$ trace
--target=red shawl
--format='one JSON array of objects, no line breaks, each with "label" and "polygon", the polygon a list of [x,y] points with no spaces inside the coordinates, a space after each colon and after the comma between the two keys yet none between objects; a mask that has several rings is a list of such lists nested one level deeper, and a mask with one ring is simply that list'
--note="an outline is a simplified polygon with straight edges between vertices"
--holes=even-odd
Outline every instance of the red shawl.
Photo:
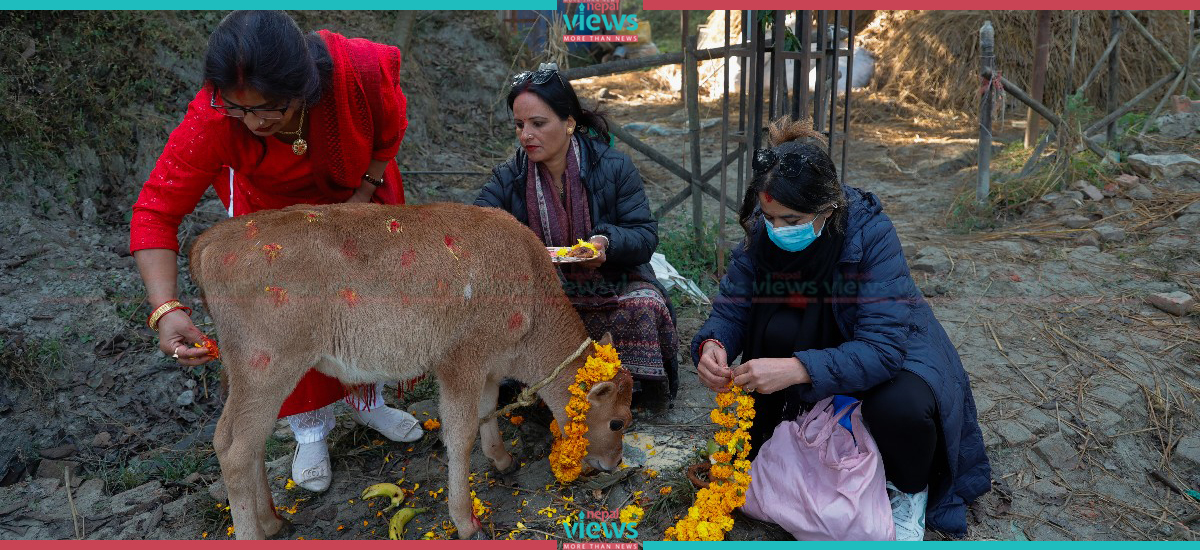
[{"label": "red shawl", "polygon": [[184,216],[193,210],[210,185],[227,208],[230,200],[229,167],[235,173],[235,215],[261,210],[281,208],[295,204],[326,204],[346,201],[360,185],[370,185],[360,180],[372,159],[389,160],[384,176],[385,185],[376,192],[374,201],[386,204],[403,204],[402,176],[394,159],[407,126],[406,100],[399,84],[401,53],[397,48],[360,39],[350,39],[328,31],[320,31],[333,61],[332,81],[317,104],[311,107],[308,140],[315,181],[310,185],[288,189],[261,188],[255,185],[255,174],[272,174],[277,167],[266,158],[264,142],[251,134],[241,121],[221,115],[210,107],[211,86],[203,87],[189,105],[184,120],[175,128],[132,210],[130,251],[158,248],[178,250],[177,229]]}]

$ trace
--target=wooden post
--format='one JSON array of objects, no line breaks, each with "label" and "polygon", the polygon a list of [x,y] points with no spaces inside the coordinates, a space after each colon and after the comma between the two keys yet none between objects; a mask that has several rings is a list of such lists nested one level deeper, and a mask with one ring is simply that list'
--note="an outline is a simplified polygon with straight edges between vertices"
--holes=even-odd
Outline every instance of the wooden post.
[{"label": "wooden post", "polygon": [[698,37],[692,36],[687,38],[683,68],[687,104],[687,108],[691,153],[691,160],[692,208],[695,242],[698,248],[703,245],[703,197],[699,188],[701,167],[700,129],[698,98],[698,65],[693,53],[696,48]]},{"label": "wooden post", "polygon": [[1110,37],[1110,40],[1105,50],[1097,60],[1095,64],[1081,85],[1075,89],[1075,94],[1081,94],[1095,80],[1106,61],[1117,46],[1119,41],[1120,35],[1122,31],[1118,30],[1116,34]]},{"label": "wooden post", "polygon": [[[1037,29],[1035,43],[1035,58],[1030,92],[1033,99],[1037,101],[1042,101],[1044,84],[1050,41],[1050,10],[1037,10]],[[1037,141],[1038,135],[1039,118],[1030,106],[1027,110],[1027,119],[1024,142],[1026,148],[1034,147]]]},{"label": "wooden post", "polygon": [[[728,156],[729,120],[729,88],[730,84],[729,71],[729,59],[728,54],[723,61],[722,123],[723,123],[720,176],[720,195],[718,211],[716,258],[716,273],[719,280],[725,273],[724,250],[725,239],[724,234],[726,216],[725,210],[727,202],[727,167],[724,159]],[[731,10],[725,10],[724,45],[728,52],[730,44]]]},{"label": "wooden post", "polygon": [[[1119,79],[1119,46],[1112,49],[1108,59],[1108,67],[1107,112],[1112,112],[1118,107]],[[1115,40],[1121,29],[1121,17],[1119,11],[1113,10],[1110,14],[1110,35]],[[1115,118],[1108,126],[1106,135],[1110,148],[1116,136],[1117,125]]]},{"label": "wooden post", "polygon": [[981,205],[986,204],[989,196],[990,162],[992,142],[991,120],[993,107],[993,94],[990,81],[994,72],[995,61],[994,54],[994,29],[990,21],[985,21],[980,31],[981,61],[981,73],[985,79],[985,86],[980,105],[980,123],[978,165],[978,180],[976,196],[977,203]]},{"label": "wooden post", "polygon": [[[1078,40],[1079,28],[1081,20],[1081,15],[1076,11],[1072,17],[1072,29],[1068,72],[1067,79],[1068,84],[1066,88],[1068,96],[1064,101],[1069,98],[1070,92],[1074,85],[1074,74],[1076,63],[1076,57]],[[1065,112],[1066,103],[1064,103],[1064,110]]]}]

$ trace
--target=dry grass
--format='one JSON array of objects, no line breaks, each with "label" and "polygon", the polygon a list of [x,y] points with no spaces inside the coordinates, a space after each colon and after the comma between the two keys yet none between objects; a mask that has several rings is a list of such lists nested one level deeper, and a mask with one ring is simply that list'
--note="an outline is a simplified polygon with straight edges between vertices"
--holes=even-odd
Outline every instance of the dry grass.
[{"label": "dry grass", "polygon": [[[1033,36],[1036,30],[1036,16],[1034,11],[878,11],[875,19],[863,32],[863,45],[877,54],[878,61],[872,88],[898,95],[910,93],[936,108],[971,112],[978,108],[979,30],[985,20],[991,20],[995,29],[997,64],[1004,76],[1028,91],[1034,56]],[[1109,23],[1106,11],[1082,11],[1074,73],[1069,71],[1071,25],[1072,11],[1054,11],[1051,20],[1051,42],[1043,103],[1060,112],[1069,86],[1079,86],[1103,52],[1109,39]],[[1120,42],[1120,101],[1128,100],[1167,73],[1171,69],[1146,40],[1122,21],[1126,30]],[[1185,57],[1187,16],[1185,10],[1140,12],[1137,16],[1154,36],[1181,62]],[[1092,105],[1104,105],[1106,86],[1093,84],[1084,96]],[[1102,68],[1096,82],[1107,83],[1107,68]]]}]

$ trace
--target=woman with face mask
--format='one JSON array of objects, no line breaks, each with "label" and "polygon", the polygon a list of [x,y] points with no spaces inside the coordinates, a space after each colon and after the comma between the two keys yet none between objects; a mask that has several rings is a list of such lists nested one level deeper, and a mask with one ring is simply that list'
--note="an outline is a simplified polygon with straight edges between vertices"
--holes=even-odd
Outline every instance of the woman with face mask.
[{"label": "woman with face mask", "polygon": [[[294,205],[351,202],[403,204],[403,185],[395,158],[407,124],[405,97],[399,85],[401,54],[397,48],[324,31],[306,33],[284,12],[234,11],[211,34],[205,59],[203,87],[191,102],[183,121],[174,130],[132,209],[131,248],[146,287],[152,313],[147,322],[159,335],[159,349],[185,367],[209,362],[205,349],[192,347],[205,337],[192,322],[177,290],[178,226],[211,186],[231,217]],[[351,417],[392,440],[409,442],[420,438],[423,432],[411,414],[384,406],[381,384],[345,389],[339,381],[311,369],[287,398],[279,415],[288,419],[298,442],[292,465],[292,479],[306,490],[323,491],[330,486],[332,471],[325,439],[335,422],[329,405],[344,398],[351,404]],[[261,269],[269,259],[260,252],[245,266],[230,269]],[[255,241],[255,226],[246,225],[247,250],[269,244]]]},{"label": "woman with face mask", "polygon": [[610,332],[623,364],[642,388],[646,382],[665,383],[673,396],[677,385],[677,338],[670,303],[649,264],[658,242],[657,221],[653,219],[640,175],[629,157],[611,146],[605,117],[582,108],[573,88],[551,63],[538,70],[519,74],[513,80],[506,100],[514,118],[514,129],[520,145],[513,157],[496,168],[474,204],[502,208],[530,227],[549,246],[570,246],[582,239],[597,248],[594,257],[581,263],[559,264],[559,272],[565,290],[594,339]]},{"label": "woman with face mask", "polygon": [[[802,410],[831,395],[848,395],[861,399],[863,417],[877,443],[887,477],[897,540],[922,540],[925,525],[960,536],[966,533],[966,504],[990,489],[990,472],[966,372],[951,342],[912,280],[895,229],[874,194],[841,185],[821,137],[808,123],[779,119],[770,126],[770,147],[756,152],[753,175],[739,215],[747,238],[734,252],[711,315],[691,343],[701,383],[715,391],[726,391],[730,382],[754,393],[756,414],[750,432],[755,452],[781,421],[794,419]],[[741,365],[730,365],[740,355]]]}]

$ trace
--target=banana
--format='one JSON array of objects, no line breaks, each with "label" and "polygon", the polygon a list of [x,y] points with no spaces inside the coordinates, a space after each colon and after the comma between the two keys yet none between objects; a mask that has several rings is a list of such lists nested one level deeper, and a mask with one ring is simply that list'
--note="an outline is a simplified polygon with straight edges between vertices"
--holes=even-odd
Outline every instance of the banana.
[{"label": "banana", "polygon": [[389,522],[389,538],[392,540],[400,540],[405,532],[407,523],[418,514],[426,512],[429,508],[416,508],[406,507],[395,513]]},{"label": "banana", "polygon": [[383,496],[390,497],[390,505],[384,511],[390,510],[403,504],[405,497],[404,491],[398,486],[392,483],[379,483],[368,487],[364,490],[361,496],[361,500]]}]

